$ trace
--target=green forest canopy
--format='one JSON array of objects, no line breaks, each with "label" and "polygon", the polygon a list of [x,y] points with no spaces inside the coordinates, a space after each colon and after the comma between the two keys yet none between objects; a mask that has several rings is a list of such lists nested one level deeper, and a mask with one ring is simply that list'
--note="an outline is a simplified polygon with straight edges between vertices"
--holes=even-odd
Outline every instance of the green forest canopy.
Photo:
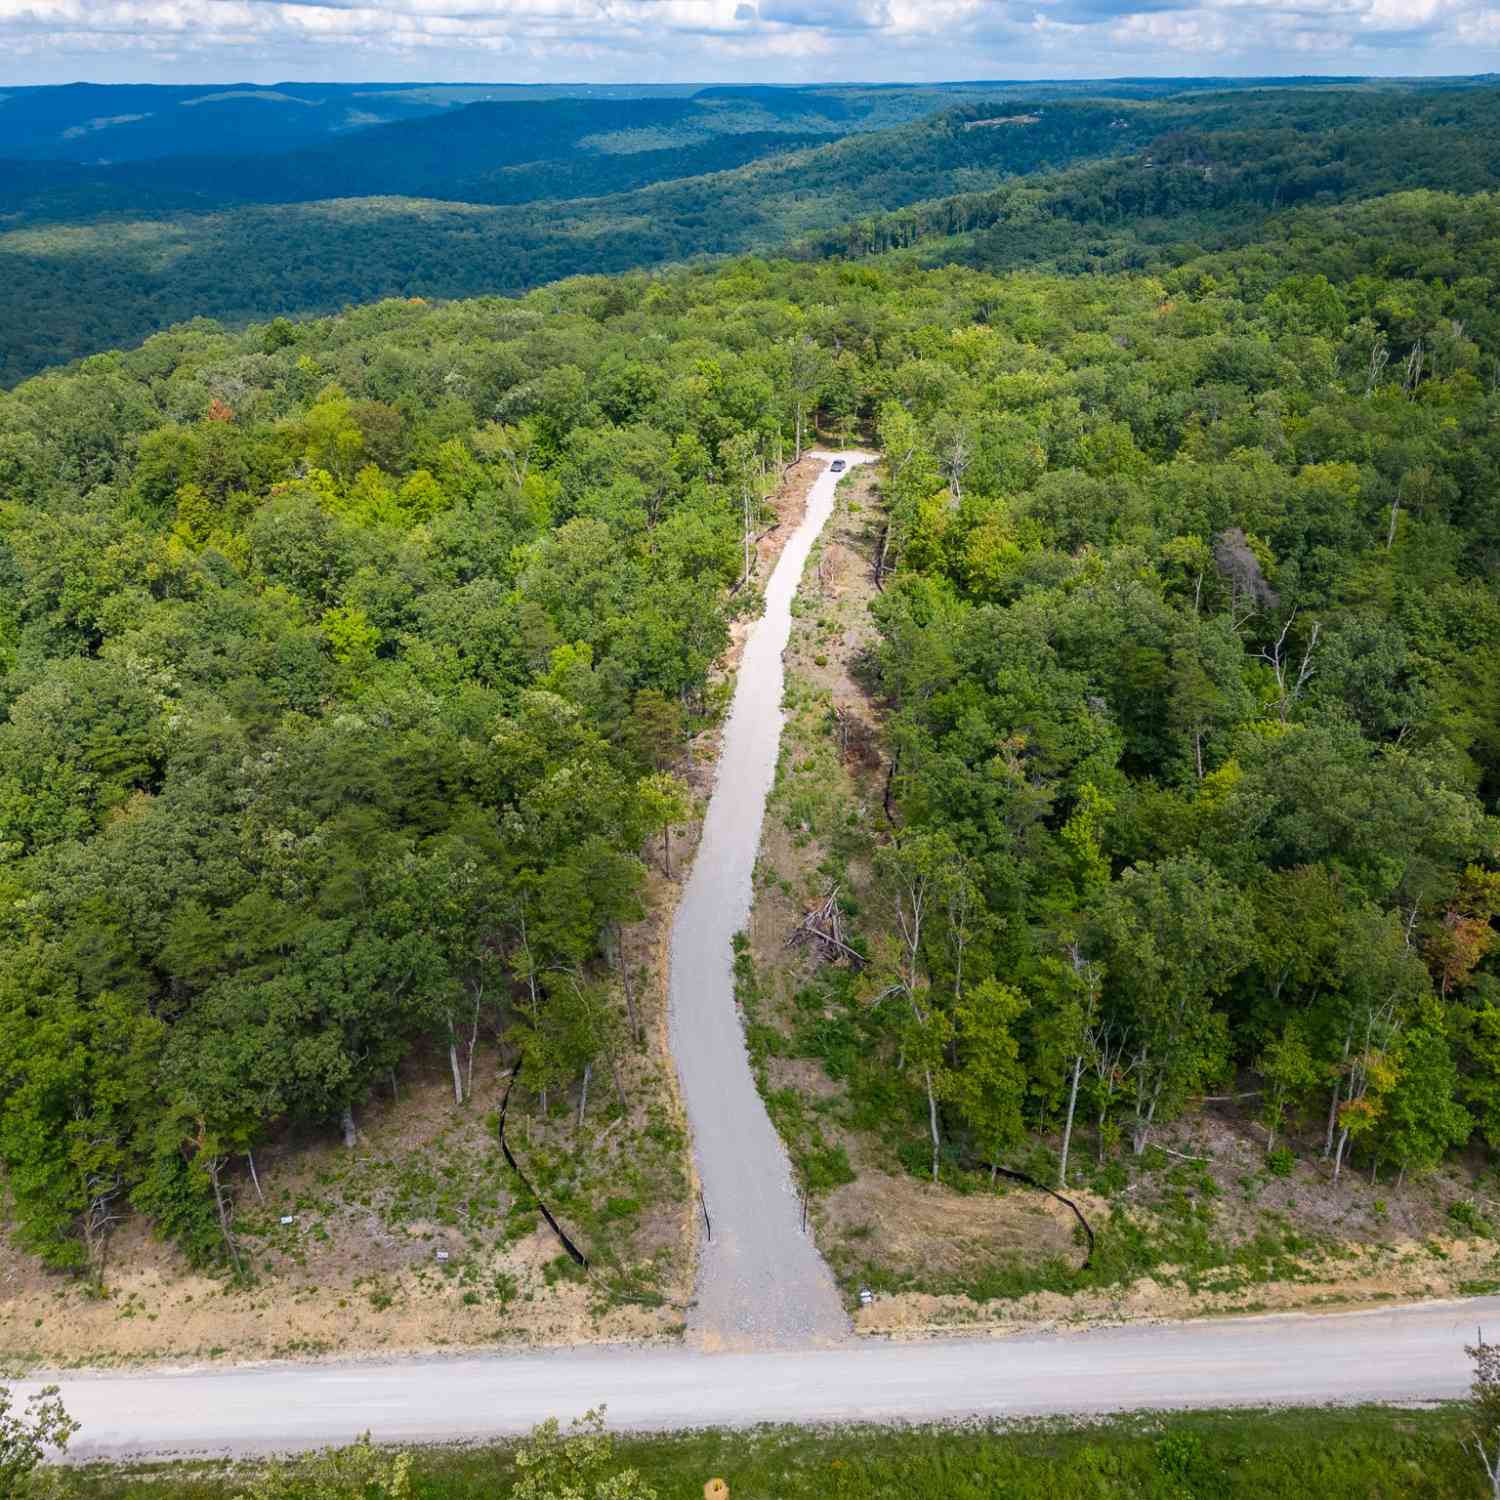
[{"label": "green forest canopy", "polygon": [[[1034,90],[999,94],[894,128],[866,129],[870,122],[933,107],[946,96],[865,91],[711,91],[714,118],[742,129],[694,133],[671,121],[678,100],[481,106],[350,136],[335,149],[233,162],[180,158],[87,170],[74,164],[0,164],[0,383],[141,337],[197,315],[238,322],[319,313],[388,296],[448,297],[519,291],[575,273],[604,273],[804,242],[800,254],[861,253],[978,229],[984,263],[1116,270],[1185,259],[1287,206],[1424,187],[1468,193],[1500,187],[1496,146],[1500,88],[1472,87],[1237,88],[1154,99],[1070,99],[1036,103]],[[507,111],[526,108],[537,121],[519,151],[504,128]],[[973,246],[931,245],[938,260],[971,258]],[[658,127],[620,128],[620,121],[665,113]],[[857,133],[809,148],[815,134],[837,129]]]},{"label": "green forest canopy", "polygon": [[[1093,277],[910,264],[740,260],[718,268],[578,279],[523,296],[434,306],[397,300],[300,326],[186,327],[24,384],[0,400],[0,1151],[21,1241],[55,1266],[96,1266],[111,1217],[131,1205],[201,1261],[232,1255],[219,1212],[247,1150],[289,1121],[331,1125],[411,1050],[446,1044],[470,1015],[560,1090],[623,1034],[611,934],[640,910],[643,843],[682,809],[661,753],[702,720],[707,669],[724,647],[744,494],[787,449],[804,405],[830,433],[879,435],[892,527],[878,654],[903,838],[879,854],[884,902],[858,924],[874,983],[907,1003],[865,1008],[861,1045],[889,1061],[892,1108],[923,1119],[929,1089],[940,1107],[939,1161],[1000,1158],[1059,1125],[1074,1095],[1137,1145],[1237,1067],[1263,1075],[1268,1124],[1327,1114],[1336,1146],[1416,1171],[1477,1135],[1500,1144],[1500,990],[1493,959],[1500,756],[1500,413],[1491,289],[1500,275],[1500,200],[1423,192],[1296,217],[1295,250],[1252,244],[1161,271]],[[893,941],[920,899],[921,940]]]}]

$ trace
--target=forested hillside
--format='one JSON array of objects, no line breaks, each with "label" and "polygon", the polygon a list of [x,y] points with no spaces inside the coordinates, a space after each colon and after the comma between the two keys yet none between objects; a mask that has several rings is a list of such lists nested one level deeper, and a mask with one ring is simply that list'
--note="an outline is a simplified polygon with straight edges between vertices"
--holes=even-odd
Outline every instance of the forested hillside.
[{"label": "forested hillside", "polygon": [[1418,187],[1473,194],[1500,186],[1500,89],[1477,89],[1456,94],[1370,92],[1336,95],[1282,91],[1253,96],[1211,96],[1155,105],[1147,119],[1154,126],[1147,147],[1122,160],[1092,163],[988,191],[956,194],[882,215],[864,216],[803,241],[800,254],[847,256],[909,248],[922,264],[966,263],[993,269],[1044,265],[1068,272],[1175,266],[1209,246],[1267,238],[1267,216],[1301,205],[1366,198]]},{"label": "forested hillside", "polygon": [[573,273],[603,273],[802,242],[798,254],[848,254],[911,245],[933,265],[964,258],[989,267],[1054,263],[1063,270],[1172,264],[1236,235],[1256,237],[1266,216],[1292,204],[1362,197],[1420,185],[1467,193],[1497,186],[1496,91],[1493,87],[1232,89],[1139,99],[1051,99],[1039,85],[953,105],[955,93],[935,90],[711,90],[694,99],[499,102],[350,134],[333,147],[232,161],[176,159],[99,169],[72,163],[22,162],[0,167],[0,379],[6,382],[198,315],[237,324],[268,316],[319,313],[386,296],[510,294]]},{"label": "forested hillside", "polygon": [[[868,284],[899,305],[908,286],[942,287],[947,306],[890,358],[879,388],[878,441],[887,458],[891,515],[875,674],[885,700],[893,830],[866,843],[829,807],[827,883],[846,892],[866,958],[823,971],[799,999],[792,1053],[818,1057],[847,1091],[829,1118],[884,1131],[907,1167],[935,1177],[1028,1158],[1043,1174],[1094,1173],[1118,1147],[1138,1154],[1203,1096],[1244,1088],[1269,1150],[1284,1143],[1372,1173],[1421,1173],[1473,1139],[1500,1146],[1500,981],[1493,958],[1500,901],[1500,535],[1496,325],[1489,290],[1500,267],[1500,203],[1421,192],[1296,218],[1283,241],[1192,260],[1166,275],[1073,279],[953,270],[925,275],[872,264]],[[886,351],[901,340],[872,310],[872,334]]]},{"label": "forested hillside", "polygon": [[[23,225],[0,236],[0,374],[10,379],[199,314],[236,322],[277,313],[319,312],[383,296],[515,293],[548,280],[769,246],[873,207],[894,206],[1127,147],[1147,137],[1115,104],[1053,105],[1040,119],[1013,104],[971,105],[901,128],[857,134],[814,149],[786,150],[801,138],[785,132],[716,135],[703,143],[623,152],[569,147],[581,130],[618,122],[637,106],[588,107],[563,102],[550,140],[511,139],[502,104],[397,128],[411,153],[394,161],[364,153],[371,136],[349,143],[361,189],[380,181],[383,193],[410,191],[451,158],[451,172],[428,183],[422,199],[356,197],[227,208],[214,212],[95,218],[94,188],[79,187],[90,212],[80,223],[26,223],[27,204],[54,198],[53,170],[24,166],[15,173]],[[575,186],[588,195],[637,181],[650,185],[602,197],[565,198]],[[773,157],[729,172],[708,169],[769,154]],[[502,163],[477,178],[477,163],[491,157]]]},{"label": "forested hillside", "polygon": [[637,278],[442,309],[391,303],[300,330],[278,323],[234,338],[188,330],[19,389],[0,409],[0,662],[0,923],[0,1154],[21,1240],[53,1265],[101,1266],[109,1226],[130,1204],[198,1260],[236,1257],[225,1205],[255,1143],[298,1119],[335,1125],[415,1047],[452,1049],[455,1092],[497,1031],[526,1056],[528,1086],[543,1100],[636,1042],[627,977],[618,971],[619,927],[640,917],[643,845],[689,813],[684,788],[664,771],[704,712],[705,672],[726,647],[730,600],[763,471],[792,427],[799,318],[787,305],[703,335],[703,302],[726,308],[732,282],[663,289]]},{"label": "forested hillside", "polygon": [[266,86],[230,81],[219,84],[76,84],[8,87],[0,95],[0,161],[47,161],[81,163],[133,162],[206,155],[241,157],[248,148],[263,153],[295,150],[389,122],[422,118],[477,102],[512,101],[535,102],[582,96],[599,99],[674,98],[694,93],[692,86],[612,85],[534,86],[466,84],[278,83]]},{"label": "forested hillside", "polygon": [[466,1050],[477,1026],[555,1107],[634,1030],[617,967],[617,929],[639,910],[644,845],[687,813],[670,754],[704,720],[757,494],[803,424],[880,443],[889,513],[877,613],[891,820],[835,842],[829,876],[874,871],[848,915],[855,958],[819,972],[796,1045],[848,1084],[848,1109],[890,1134],[910,1170],[940,1177],[1056,1150],[1085,1129],[1099,1154],[1142,1148],[1198,1097],[1252,1073],[1268,1132],[1325,1135],[1335,1163],[1416,1173],[1472,1140],[1500,1144],[1500,989],[1493,950],[1500,899],[1500,579],[1499,203],[1426,191],[1290,216],[1268,240],[1109,277],[816,259],[577,279],[512,300],[394,301],[305,325],[180,329],[0,396],[0,1154],[19,1238],[52,1265],[98,1268],[113,1220],[131,1207],[202,1262],[235,1255],[227,1216],[248,1150],[291,1121],[331,1131],[413,1050]]}]

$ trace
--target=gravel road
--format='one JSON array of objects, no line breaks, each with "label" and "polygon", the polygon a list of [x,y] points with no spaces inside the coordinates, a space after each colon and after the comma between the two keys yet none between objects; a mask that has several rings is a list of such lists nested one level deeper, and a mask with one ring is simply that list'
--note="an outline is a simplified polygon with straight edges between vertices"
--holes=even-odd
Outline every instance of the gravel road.
[{"label": "gravel road", "polygon": [[[670,1043],[677,1064],[711,1234],[701,1244],[696,1299],[688,1319],[688,1336],[705,1349],[801,1346],[845,1338],[850,1327],[830,1272],[801,1224],[801,1208],[784,1150],[754,1085],[733,992],[732,939],[747,923],[765,803],[774,778],[783,723],[783,655],[790,634],[791,604],[813,544],[831,514],[838,477],[826,466],[809,493],[805,517],[786,545],[765,590],[765,611],[746,640],[700,845],[674,921],[671,946]],[[819,454],[828,464],[841,457],[851,466],[869,461],[871,455],[850,452]]]},{"label": "gravel road", "polygon": [[1478,1325],[1500,1323],[1500,1298],[1333,1315],[1262,1317],[1003,1339],[907,1344],[849,1342],[837,1347],[715,1355],[692,1349],[572,1349],[537,1354],[332,1365],[286,1365],[131,1375],[60,1375],[66,1408],[84,1424],[71,1460],[204,1453],[254,1454],[349,1442],[368,1429],[391,1443],[469,1439],[520,1433],[551,1415],[565,1420],[606,1402],[611,1426],[644,1431],[704,1426],[1025,1416],[1147,1408],[1402,1400],[1461,1396],[1470,1377],[1462,1346]]}]

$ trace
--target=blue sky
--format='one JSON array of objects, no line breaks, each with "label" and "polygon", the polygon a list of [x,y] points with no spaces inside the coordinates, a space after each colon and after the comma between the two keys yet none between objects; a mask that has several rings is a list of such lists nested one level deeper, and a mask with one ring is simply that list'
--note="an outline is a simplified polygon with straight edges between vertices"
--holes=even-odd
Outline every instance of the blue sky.
[{"label": "blue sky", "polygon": [[304,0],[0,0],[0,80],[11,83],[98,81],[380,80],[674,82],[1106,77],[1127,74],[1449,74],[1500,71],[1500,6],[1479,0]]}]

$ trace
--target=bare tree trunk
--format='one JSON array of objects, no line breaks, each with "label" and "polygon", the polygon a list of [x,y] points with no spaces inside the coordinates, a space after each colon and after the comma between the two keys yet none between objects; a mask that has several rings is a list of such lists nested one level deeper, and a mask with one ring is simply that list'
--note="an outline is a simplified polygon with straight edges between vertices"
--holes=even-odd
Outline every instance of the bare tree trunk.
[{"label": "bare tree trunk", "polygon": [[636,1012],[628,965],[623,948],[623,936],[620,924],[616,921],[613,925],[617,964],[619,968],[633,1044],[639,1046],[643,1039]]},{"label": "bare tree trunk", "polygon": [[389,1071],[389,1079],[393,1100],[394,1102],[399,1103],[399,1091],[396,1068],[392,1067]]},{"label": "bare tree trunk", "polygon": [[670,826],[663,829],[664,867],[664,872],[667,879],[671,879],[670,852]]},{"label": "bare tree trunk", "polygon": [[[1335,1081],[1327,1122],[1325,1145],[1322,1156],[1325,1161],[1332,1154],[1340,1095],[1343,1085],[1342,1073]],[[1352,1039],[1352,1033],[1347,1033],[1343,1048],[1341,1065],[1347,1062]]]},{"label": "bare tree trunk", "polygon": [[1149,1104],[1147,1100],[1148,1086],[1148,1052],[1144,1048],[1138,1056],[1136,1064],[1136,1093],[1135,1114],[1131,1139],[1132,1155],[1142,1156],[1148,1141],[1161,1088],[1161,1079],[1150,1090]]},{"label": "bare tree trunk", "polygon": [[1333,1181],[1336,1185],[1340,1181],[1342,1162],[1349,1135],[1348,1129],[1344,1128],[1339,1134],[1334,1160]]},{"label": "bare tree trunk", "polygon": [[930,1068],[923,1070],[928,1104],[929,1122],[932,1145],[932,1179],[935,1184],[939,1177],[940,1132],[934,1087]]},{"label": "bare tree trunk", "polygon": [[1076,1058],[1071,1082],[1064,1134],[1061,1148],[1058,1182],[1059,1189],[1067,1187],[1066,1175],[1077,1100],[1084,1055],[1080,1053]]},{"label": "bare tree trunk", "polygon": [[111,1227],[120,1217],[112,1212],[112,1204],[122,1190],[121,1177],[117,1174],[109,1178],[90,1177],[85,1185],[87,1205],[81,1217],[81,1230],[85,1243],[91,1290],[97,1295],[103,1295],[105,1270]]},{"label": "bare tree trunk", "polygon": [[751,535],[752,531],[749,494],[747,490],[743,497],[743,533],[744,555],[744,579],[747,584],[751,574]]},{"label": "bare tree trunk", "polygon": [[456,1106],[461,1106],[464,1101],[463,1083],[458,1054],[456,1033],[450,1017],[449,1028],[450,1034],[448,1052]]},{"label": "bare tree trunk", "polygon": [[347,1149],[354,1149],[357,1143],[357,1132],[352,1105],[346,1104],[343,1109],[341,1117],[341,1122],[344,1144]]},{"label": "bare tree trunk", "polygon": [[220,1173],[222,1163],[220,1159],[216,1158],[209,1161],[209,1174],[214,1194],[221,1231],[230,1259],[237,1275],[243,1276],[243,1265],[230,1226],[230,1215],[222,1187]]},{"label": "bare tree trunk", "polygon": [[577,1121],[579,1128],[583,1124],[586,1112],[589,1088],[592,1071],[592,1061],[586,1063],[583,1076]]},{"label": "bare tree trunk", "polygon": [[467,1046],[465,1094],[471,1099],[473,1094],[473,1076],[475,1055],[479,1026],[480,1011],[483,995],[483,986],[478,986],[475,992],[474,1004],[470,1034]]},{"label": "bare tree trunk", "polygon": [[264,1197],[258,1177],[253,1151],[247,1150],[246,1155],[251,1177],[257,1196],[258,1201],[264,1203]]}]

